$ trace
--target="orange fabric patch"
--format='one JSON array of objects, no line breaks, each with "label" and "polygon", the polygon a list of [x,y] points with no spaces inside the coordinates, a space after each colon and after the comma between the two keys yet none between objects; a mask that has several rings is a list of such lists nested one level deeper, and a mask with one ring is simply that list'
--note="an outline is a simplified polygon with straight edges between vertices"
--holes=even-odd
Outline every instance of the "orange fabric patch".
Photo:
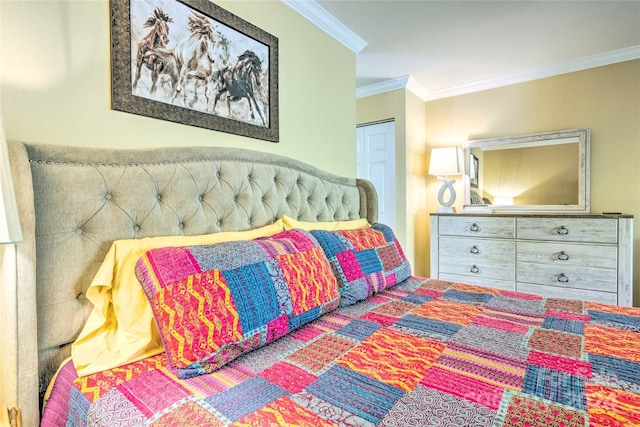
[{"label": "orange fabric patch", "polygon": [[446,347],[444,343],[414,336],[386,328],[381,328],[338,360],[338,364],[406,391],[411,391],[423,377],[425,373]]},{"label": "orange fabric patch", "polygon": [[585,387],[589,417],[589,422],[591,427],[604,426],[608,427],[615,426],[636,426],[640,425],[640,396],[623,390],[612,388],[597,384],[590,383],[586,383]]},{"label": "orange fabric patch", "polygon": [[166,366],[168,362],[165,353],[154,356],[116,368],[111,369],[75,379],[74,385],[90,402],[94,402],[110,389],[137,376]]},{"label": "orange fabric patch", "polygon": [[304,367],[314,372],[318,372],[322,370],[336,358],[351,349],[355,344],[353,341],[334,334],[328,334],[288,356],[287,360]]},{"label": "orange fabric patch", "polygon": [[346,230],[342,230],[339,232],[353,244],[356,251],[364,250],[386,246],[388,243],[384,237],[383,233],[372,228],[364,228],[366,229]]},{"label": "orange fabric patch", "polygon": [[426,289],[440,291],[444,291],[450,288],[453,283],[451,282],[446,281],[437,279],[430,279],[425,282],[425,283],[421,285],[420,289]]},{"label": "orange fabric patch", "polygon": [[603,312],[623,315],[634,316],[640,316],[640,308],[636,307],[628,307],[597,303],[586,301],[585,304],[585,309],[590,310]]},{"label": "orange fabric patch", "polygon": [[476,317],[483,311],[483,308],[466,304],[441,300],[431,300],[433,301],[426,302],[412,311],[412,313],[423,317],[450,322],[460,325],[470,325]]},{"label": "orange fabric patch", "polygon": [[248,427],[253,426],[257,427],[268,426],[294,426],[298,425],[317,426],[331,426],[333,425],[298,405],[290,399],[286,397],[281,397],[261,409],[246,416],[231,425],[236,426],[244,426]]},{"label": "orange fabric patch", "polygon": [[482,286],[472,285],[460,283],[454,283],[449,289],[455,290],[474,293],[496,295],[500,294],[500,290],[495,288],[491,288]]},{"label": "orange fabric patch", "polygon": [[584,328],[585,343],[584,347],[584,351],[589,353],[610,356],[614,356],[636,362],[640,362],[640,332],[625,331],[614,328],[586,324]]},{"label": "orange fabric patch", "polygon": [[339,296],[335,277],[332,273],[331,268],[321,248],[317,247],[307,251],[277,256],[276,259],[281,268],[290,292],[293,314],[297,316],[312,309],[325,304]]}]

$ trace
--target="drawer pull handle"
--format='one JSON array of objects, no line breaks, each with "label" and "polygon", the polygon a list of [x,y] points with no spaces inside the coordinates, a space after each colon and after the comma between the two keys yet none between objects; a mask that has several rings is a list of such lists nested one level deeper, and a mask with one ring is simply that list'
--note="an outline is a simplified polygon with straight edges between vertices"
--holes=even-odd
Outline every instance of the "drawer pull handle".
[{"label": "drawer pull handle", "polygon": [[563,251],[562,250],[558,256],[557,255],[558,260],[565,261],[569,260],[569,255],[568,255]]},{"label": "drawer pull handle", "polygon": [[560,226],[556,231],[558,235],[565,235],[569,234],[569,230],[564,226]]},{"label": "drawer pull handle", "polygon": [[563,273],[561,273],[558,277],[558,279],[557,280],[562,283],[566,283],[569,282],[569,278]]},{"label": "drawer pull handle", "polygon": [[470,253],[476,255],[480,253],[479,247],[478,249],[477,246],[474,245],[470,250]]},{"label": "drawer pull handle", "polygon": [[475,265],[474,265],[470,268],[470,272],[476,274],[480,272],[480,269]]},{"label": "drawer pull handle", "polygon": [[469,230],[473,232],[478,232],[480,231],[480,227],[475,223],[474,223],[470,226]]}]

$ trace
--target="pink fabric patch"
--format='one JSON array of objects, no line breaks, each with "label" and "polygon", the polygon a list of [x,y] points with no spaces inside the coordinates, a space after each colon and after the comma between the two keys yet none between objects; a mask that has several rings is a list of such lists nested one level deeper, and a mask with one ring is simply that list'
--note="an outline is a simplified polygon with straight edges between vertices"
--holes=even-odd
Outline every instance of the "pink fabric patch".
[{"label": "pink fabric patch", "polygon": [[420,288],[415,291],[415,293],[428,296],[431,297],[435,299],[440,298],[445,293],[436,290],[430,289]]},{"label": "pink fabric patch", "polygon": [[147,373],[125,383],[118,385],[117,389],[146,416],[150,417],[155,413],[186,397],[190,394],[181,384],[170,378],[160,370],[156,370]]},{"label": "pink fabric patch", "polygon": [[336,255],[336,258],[341,267],[347,281],[347,282],[351,282],[358,279],[363,277],[364,274],[361,268],[353,251],[345,251]]},{"label": "pink fabric patch", "polygon": [[289,334],[291,337],[304,342],[308,342],[314,339],[325,332],[325,331],[321,329],[314,326],[306,326],[292,332]]},{"label": "pink fabric patch", "polygon": [[270,342],[275,340],[287,334],[289,327],[289,315],[284,315],[277,318],[272,321],[267,323],[267,331],[266,342]]},{"label": "pink fabric patch", "polygon": [[378,294],[374,296],[367,299],[367,301],[372,303],[375,304],[383,304],[390,301],[392,299],[382,294]]},{"label": "pink fabric patch", "polygon": [[505,389],[481,381],[448,371],[437,366],[432,366],[427,372],[425,376],[420,383],[425,386],[431,388],[450,394],[486,407],[493,410],[498,410]]},{"label": "pink fabric patch", "polygon": [[583,361],[569,358],[547,353],[544,353],[532,350],[527,358],[527,362],[534,365],[551,368],[560,371],[588,378],[592,378],[592,366],[590,363]]},{"label": "pink fabric patch", "polygon": [[386,286],[386,287],[390,287],[399,282],[397,282],[395,273],[392,273],[385,276]]},{"label": "pink fabric patch", "polygon": [[492,328],[510,332],[515,332],[525,334],[530,330],[528,326],[504,320],[493,319],[485,316],[479,316],[474,320],[473,324]]},{"label": "pink fabric patch", "polygon": [[399,319],[389,315],[371,312],[370,312],[360,317],[360,319],[367,320],[380,324],[384,326],[389,326],[395,323]]},{"label": "pink fabric patch", "polygon": [[316,376],[296,366],[286,362],[278,362],[258,375],[294,394],[299,392],[306,388],[310,384],[314,382],[317,378]]},{"label": "pink fabric patch", "polygon": [[148,260],[161,287],[164,287],[169,284],[177,281],[184,277],[202,272],[192,255],[189,251],[179,247],[167,247],[154,251],[152,256],[148,254],[144,257]]}]

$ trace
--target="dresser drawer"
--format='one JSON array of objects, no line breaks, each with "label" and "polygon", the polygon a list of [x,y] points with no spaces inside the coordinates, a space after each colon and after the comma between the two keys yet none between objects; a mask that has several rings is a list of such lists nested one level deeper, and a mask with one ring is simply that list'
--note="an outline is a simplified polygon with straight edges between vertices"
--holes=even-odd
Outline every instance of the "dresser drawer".
[{"label": "dresser drawer", "polygon": [[518,262],[528,262],[555,265],[559,268],[566,266],[576,266],[606,268],[615,270],[617,267],[617,253],[618,249],[614,246],[590,245],[571,243],[554,243],[517,241],[516,257]]},{"label": "dresser drawer", "polygon": [[543,240],[562,241],[617,244],[617,220],[612,218],[573,218],[551,217],[549,218],[518,218],[516,227],[517,231],[517,238],[525,240]]},{"label": "dresser drawer", "polygon": [[507,238],[511,239],[515,237],[515,218],[503,217],[477,217],[462,215],[458,216],[444,216],[439,219],[439,235],[448,235],[474,237]]},{"label": "dresser drawer", "polygon": [[468,277],[471,282],[477,279],[492,279],[506,281],[515,281],[515,264],[512,259],[498,260],[477,260],[464,257],[442,257],[439,262],[441,273],[450,274]]},{"label": "dresser drawer", "polygon": [[616,269],[610,269],[575,266],[562,266],[518,261],[516,269],[517,278],[517,282],[520,282],[565,288],[581,289],[608,292],[617,292],[617,273]]},{"label": "dresser drawer", "polygon": [[439,248],[439,255],[441,260],[449,258],[465,258],[472,262],[475,260],[503,260],[512,258],[516,243],[512,240],[490,239],[479,239],[460,237],[440,237]]}]

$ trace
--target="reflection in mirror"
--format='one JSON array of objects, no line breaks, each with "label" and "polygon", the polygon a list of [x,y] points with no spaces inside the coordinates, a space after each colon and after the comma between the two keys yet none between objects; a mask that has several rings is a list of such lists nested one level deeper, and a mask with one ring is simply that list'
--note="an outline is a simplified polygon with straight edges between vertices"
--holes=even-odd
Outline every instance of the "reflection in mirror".
[{"label": "reflection in mirror", "polygon": [[467,168],[469,179],[465,194],[466,204],[490,204],[494,212],[564,212],[589,213],[589,129],[570,130],[503,138],[470,141],[465,145]]}]

